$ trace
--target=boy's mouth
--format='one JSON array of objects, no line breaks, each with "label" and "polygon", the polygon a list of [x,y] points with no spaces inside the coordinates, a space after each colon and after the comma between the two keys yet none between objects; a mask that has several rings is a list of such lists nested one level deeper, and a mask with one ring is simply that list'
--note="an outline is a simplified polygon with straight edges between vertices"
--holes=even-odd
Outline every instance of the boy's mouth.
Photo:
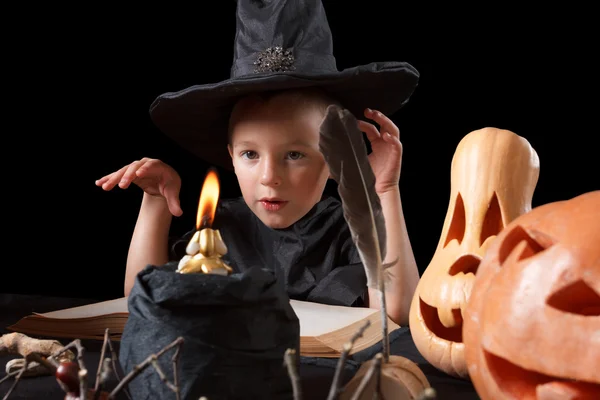
[{"label": "boy's mouth", "polygon": [[260,202],[264,209],[268,211],[277,211],[284,207],[288,202],[280,199],[274,198],[264,198],[260,200]]}]

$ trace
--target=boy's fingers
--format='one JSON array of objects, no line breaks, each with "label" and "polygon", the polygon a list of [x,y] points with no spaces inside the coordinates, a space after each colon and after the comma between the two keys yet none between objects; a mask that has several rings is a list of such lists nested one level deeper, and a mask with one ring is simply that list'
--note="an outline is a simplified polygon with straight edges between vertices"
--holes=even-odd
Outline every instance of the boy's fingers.
[{"label": "boy's fingers", "polygon": [[182,215],[183,212],[182,211],[178,202],[176,203],[169,202],[169,209],[170,211],[173,215],[178,217]]},{"label": "boy's fingers", "polygon": [[95,181],[95,183],[97,186],[101,186],[109,179],[112,174],[105,176]]},{"label": "boy's fingers", "polygon": [[370,109],[365,109],[365,115],[366,117],[374,120],[380,127],[381,132],[389,132],[392,136],[399,137],[399,129],[394,122],[385,115],[379,111]]},{"label": "boy's fingers", "polygon": [[123,189],[127,188],[130,184],[136,177],[136,172],[139,168],[141,163],[140,161],[135,161],[128,166],[127,166],[125,171],[121,178],[120,182],[119,183],[119,187],[123,188]]},{"label": "boy's fingers", "polygon": [[399,144],[401,143],[399,137],[397,136],[391,135],[391,134],[387,132],[382,135],[382,136],[386,142]]},{"label": "boy's fingers", "polygon": [[120,180],[123,174],[126,171],[127,167],[127,166],[123,167],[117,171],[110,174],[100,179],[106,179],[99,185],[105,190],[111,190]]},{"label": "boy's fingers", "polygon": [[361,131],[365,133],[370,142],[378,139],[382,136],[380,136],[380,132],[378,130],[374,125],[361,120],[359,120],[358,123],[358,127]]},{"label": "boy's fingers", "polygon": [[138,168],[135,172],[136,177],[149,177],[149,175],[153,175],[156,177],[163,176],[168,169],[165,168],[165,164],[155,159],[144,158],[140,162]]},{"label": "boy's fingers", "polygon": [[167,202],[170,211],[174,216],[178,216],[182,215],[182,211],[180,206],[179,197],[179,187],[172,182],[168,182],[164,187],[163,194]]},{"label": "boy's fingers", "polygon": [[399,139],[399,138],[388,133],[386,133],[382,135],[385,141],[391,146],[394,151],[401,152],[402,150],[402,144]]},{"label": "boy's fingers", "polygon": [[150,172],[153,168],[157,166],[157,163],[151,161],[153,160],[145,158],[140,161],[138,168],[135,172],[136,176],[140,177],[147,176],[148,172]]}]

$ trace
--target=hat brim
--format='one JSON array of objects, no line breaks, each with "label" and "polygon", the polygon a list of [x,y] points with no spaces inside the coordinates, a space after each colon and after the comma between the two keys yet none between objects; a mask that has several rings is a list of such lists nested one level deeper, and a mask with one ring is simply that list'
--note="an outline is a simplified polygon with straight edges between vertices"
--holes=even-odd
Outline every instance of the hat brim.
[{"label": "hat brim", "polygon": [[227,150],[227,132],[230,114],[237,100],[249,94],[267,91],[309,87],[320,87],[338,101],[358,118],[362,115],[364,109],[369,107],[390,115],[399,110],[409,99],[418,84],[419,76],[417,70],[408,63],[394,62],[372,63],[327,74],[301,75],[288,72],[250,75],[246,77],[226,80],[219,83],[193,86],[177,92],[164,93],[156,98],[150,108],[151,119],[161,131],[185,149],[209,163],[228,169],[232,169],[231,160]]}]

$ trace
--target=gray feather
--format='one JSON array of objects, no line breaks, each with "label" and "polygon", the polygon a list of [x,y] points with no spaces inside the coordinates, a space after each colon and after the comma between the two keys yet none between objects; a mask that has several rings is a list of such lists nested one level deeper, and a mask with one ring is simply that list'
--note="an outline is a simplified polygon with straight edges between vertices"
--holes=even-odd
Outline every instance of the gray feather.
[{"label": "gray feather", "polygon": [[354,241],[364,266],[367,277],[367,285],[374,288],[378,286],[380,274],[384,268],[382,264],[386,251],[385,247],[386,235],[385,222],[379,198],[375,190],[375,176],[368,160],[367,152],[362,133],[358,127],[356,118],[348,111],[335,105],[330,105],[327,110],[326,115],[320,126],[320,149],[329,167],[332,178],[338,183],[338,192],[342,201],[344,216],[349,226]]}]

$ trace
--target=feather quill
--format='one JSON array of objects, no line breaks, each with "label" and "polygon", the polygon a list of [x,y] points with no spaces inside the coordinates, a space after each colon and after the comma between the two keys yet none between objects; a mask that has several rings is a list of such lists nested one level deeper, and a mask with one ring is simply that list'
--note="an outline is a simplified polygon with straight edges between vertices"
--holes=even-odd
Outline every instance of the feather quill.
[{"label": "feather quill", "polygon": [[367,152],[362,133],[358,127],[356,118],[347,110],[335,105],[330,105],[320,127],[320,149],[329,167],[332,178],[338,183],[338,192],[341,199],[344,215],[364,266],[367,278],[367,286],[374,288],[380,288],[380,277],[383,273],[383,261],[385,257],[386,230],[384,218],[379,198],[375,190],[375,176],[369,162]]},{"label": "feather quill", "polygon": [[375,176],[369,162],[363,135],[354,116],[347,110],[335,105],[329,105],[320,127],[319,147],[329,167],[331,176],[338,184],[338,192],[342,201],[343,212],[366,273],[368,287],[377,288],[381,306],[383,355],[385,364],[389,361],[389,349],[388,320],[385,295],[384,269],[394,264],[383,265],[386,252],[386,232],[385,221],[379,197],[375,189]]}]

